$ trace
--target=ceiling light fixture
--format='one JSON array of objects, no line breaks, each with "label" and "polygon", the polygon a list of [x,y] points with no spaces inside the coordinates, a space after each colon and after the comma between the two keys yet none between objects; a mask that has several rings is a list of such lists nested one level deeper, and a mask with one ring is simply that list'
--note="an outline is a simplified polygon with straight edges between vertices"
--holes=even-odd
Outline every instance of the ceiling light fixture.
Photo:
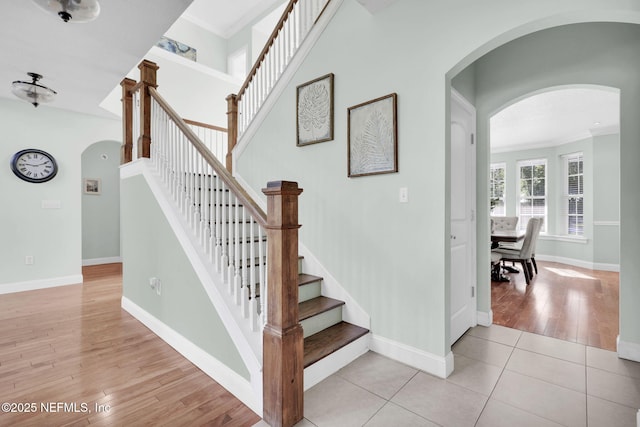
[{"label": "ceiling light fixture", "polygon": [[43,102],[51,102],[57,93],[57,92],[47,87],[41,85],[36,83],[43,77],[39,74],[30,72],[27,74],[32,78],[32,82],[18,81],[12,82],[12,93],[19,98],[29,102],[36,107]]},{"label": "ceiling light fixture", "polygon": [[92,21],[97,18],[100,12],[100,6],[98,0],[33,0],[35,3],[49,13],[57,15],[65,22],[80,23]]}]

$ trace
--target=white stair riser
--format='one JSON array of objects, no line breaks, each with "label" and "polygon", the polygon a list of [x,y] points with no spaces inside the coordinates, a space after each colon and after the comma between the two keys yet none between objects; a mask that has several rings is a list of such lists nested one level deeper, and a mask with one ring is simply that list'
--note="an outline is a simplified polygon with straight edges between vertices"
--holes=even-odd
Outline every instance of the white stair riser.
[{"label": "white stair riser", "polygon": [[306,338],[329,327],[339,323],[342,321],[342,306],[339,306],[327,311],[304,320],[300,322],[303,328],[304,333],[303,334],[304,338]]}]

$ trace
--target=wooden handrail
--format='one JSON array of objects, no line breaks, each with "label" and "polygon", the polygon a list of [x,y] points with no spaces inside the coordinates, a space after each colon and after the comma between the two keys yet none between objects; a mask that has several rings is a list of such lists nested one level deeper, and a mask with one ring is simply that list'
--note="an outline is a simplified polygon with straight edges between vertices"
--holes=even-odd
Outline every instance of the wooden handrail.
[{"label": "wooden handrail", "polygon": [[267,225],[267,215],[248,194],[244,189],[216,158],[204,145],[186,123],[160,95],[154,87],[149,87],[150,94],[187,138],[229,188],[238,198],[243,206],[245,206],[259,224],[265,228]]},{"label": "wooden handrail", "polygon": [[269,51],[275,40],[278,34],[282,29],[286,21],[288,16],[292,11],[295,5],[300,0],[290,0],[275,28],[261,52],[258,58],[237,94],[237,100],[239,101],[242,97],[249,84],[255,75],[260,65],[264,60],[266,55]]},{"label": "wooden handrail", "polygon": [[183,119],[184,122],[188,124],[196,126],[210,129],[222,132],[227,132],[227,129],[221,127],[192,120],[187,119]]}]

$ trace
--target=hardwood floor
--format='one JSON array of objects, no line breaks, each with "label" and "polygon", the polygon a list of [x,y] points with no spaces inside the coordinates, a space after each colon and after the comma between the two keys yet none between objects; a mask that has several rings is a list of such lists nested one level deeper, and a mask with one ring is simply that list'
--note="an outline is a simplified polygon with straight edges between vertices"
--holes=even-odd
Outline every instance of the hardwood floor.
[{"label": "hardwood floor", "polygon": [[251,426],[261,419],[217,383],[188,361],[120,307],[122,276],[120,263],[83,268],[84,284],[45,289],[0,296],[0,403],[9,402],[9,408],[19,412],[8,412],[5,404],[0,412],[0,426],[84,425],[168,425]]},{"label": "hardwood floor", "polygon": [[619,332],[619,273],[584,269],[563,264],[538,261],[538,275],[534,275],[530,285],[526,286],[523,274],[508,274],[511,282],[492,282],[492,301],[493,323],[507,327],[609,350],[616,351],[616,339]]}]

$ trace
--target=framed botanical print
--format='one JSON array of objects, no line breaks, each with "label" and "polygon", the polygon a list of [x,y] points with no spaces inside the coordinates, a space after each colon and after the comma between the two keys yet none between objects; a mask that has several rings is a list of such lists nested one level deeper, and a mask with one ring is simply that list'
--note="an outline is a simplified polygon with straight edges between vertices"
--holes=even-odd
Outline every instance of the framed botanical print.
[{"label": "framed botanical print", "polygon": [[397,94],[393,93],[388,95],[348,108],[348,176],[353,177],[398,172],[397,109]]},{"label": "framed botanical print", "polygon": [[297,87],[297,106],[296,110],[297,116],[296,126],[297,132],[297,145],[302,146],[327,141],[333,140],[334,112],[333,83],[335,76],[331,73],[303,84]]}]

